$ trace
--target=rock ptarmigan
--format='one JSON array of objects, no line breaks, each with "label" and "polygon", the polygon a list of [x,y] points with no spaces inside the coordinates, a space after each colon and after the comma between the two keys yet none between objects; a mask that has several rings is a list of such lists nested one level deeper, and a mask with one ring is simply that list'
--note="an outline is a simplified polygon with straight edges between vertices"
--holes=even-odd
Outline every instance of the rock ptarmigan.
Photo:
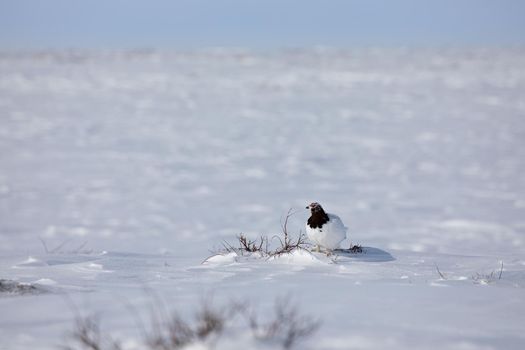
[{"label": "rock ptarmigan", "polygon": [[325,212],[319,203],[314,202],[305,208],[310,209],[311,215],[306,224],[306,233],[309,239],[315,243],[318,252],[320,251],[320,247],[324,247],[329,252],[335,249],[339,248],[340,243],[346,238],[347,227],[346,227],[338,216],[330,213]]}]

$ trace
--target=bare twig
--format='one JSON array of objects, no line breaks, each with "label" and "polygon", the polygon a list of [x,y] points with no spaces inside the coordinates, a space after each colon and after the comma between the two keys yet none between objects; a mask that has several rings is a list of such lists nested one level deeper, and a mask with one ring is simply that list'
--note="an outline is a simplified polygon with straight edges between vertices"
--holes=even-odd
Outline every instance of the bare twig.
[{"label": "bare twig", "polygon": [[281,226],[283,235],[285,240],[281,240],[278,236],[281,246],[275,250],[269,255],[273,256],[277,256],[285,253],[289,253],[297,249],[303,249],[307,250],[306,248],[308,244],[306,240],[306,236],[301,232],[299,234],[297,240],[293,240],[289,235],[287,226],[290,217],[298,211],[292,212],[292,207],[288,211],[284,221]]},{"label": "bare twig", "polygon": [[320,321],[299,314],[299,310],[295,304],[288,297],[277,299],[274,306],[274,315],[273,319],[266,323],[260,323],[257,318],[256,314],[252,312],[248,314],[248,319],[250,327],[254,336],[258,338],[267,340],[272,339],[280,342],[284,349],[289,349],[300,340],[305,338],[313,334],[320,326]]},{"label": "bare twig", "polygon": [[441,278],[441,279],[446,280],[447,278],[445,276],[440,270],[437,264],[435,264],[436,269],[438,273]]},{"label": "bare twig", "polygon": [[46,254],[49,254],[49,251],[47,245],[44,240],[40,237],[37,239],[39,239],[43,246]]},{"label": "bare twig", "polygon": [[223,330],[226,322],[225,315],[225,311],[216,309],[211,306],[210,302],[205,302],[202,307],[197,313],[196,317],[197,321],[197,325],[194,332],[199,339],[206,339],[209,335],[214,334],[220,334]]},{"label": "bare twig", "polygon": [[236,252],[236,248],[235,248],[227,242],[226,241],[222,241],[224,242],[221,242],[221,244],[226,252]]},{"label": "bare twig", "polygon": [[238,240],[240,244],[240,248],[238,248],[242,251],[251,252],[259,252],[266,253],[263,249],[263,245],[264,245],[267,238],[261,236],[259,240],[258,241],[256,240],[252,241],[242,234],[238,235]]},{"label": "bare twig", "polygon": [[63,247],[71,241],[69,240],[67,240],[63,242],[49,252],[49,253],[53,254],[56,253]]},{"label": "bare twig", "polygon": [[194,337],[194,332],[188,324],[176,314],[173,314],[169,321],[163,324],[153,324],[153,333],[146,337],[146,344],[153,350],[164,350],[179,349],[192,342]]},{"label": "bare twig", "polygon": [[301,249],[309,251],[307,248],[308,246],[306,235],[300,232],[298,237],[295,239],[289,234],[288,227],[289,218],[296,213],[290,209],[289,209],[284,219],[281,219],[282,236],[276,235],[272,236],[271,240],[276,239],[279,241],[279,246],[274,249],[270,249],[270,239],[266,236],[261,235],[258,240],[250,240],[242,233],[237,236],[239,247],[235,247],[227,242],[222,242],[223,249],[222,253],[229,253],[234,252],[239,255],[244,255],[244,253],[258,253],[266,257],[278,256],[282,254],[289,253],[297,249]]},{"label": "bare twig", "polygon": [[[218,308],[209,300],[202,303],[196,313],[194,322],[189,322],[176,313],[172,313],[168,320],[163,317],[167,314],[167,310],[156,310],[157,315],[152,319],[151,330],[148,334],[144,328],[144,350],[175,350],[184,348],[197,342],[209,342],[218,341],[220,337],[236,315],[242,315],[246,316],[247,325],[255,339],[268,340],[279,343],[283,349],[290,349],[301,340],[305,339],[313,334],[320,326],[320,322],[316,320],[301,314],[299,308],[289,298],[278,298],[274,305],[274,315],[267,322],[259,322],[257,315],[246,302],[230,302],[227,306]],[[70,334],[73,342],[62,348],[69,350],[122,350],[120,342],[111,339],[109,335],[103,331],[99,320],[96,316],[81,317],[73,303],[73,309],[77,315],[74,331]],[[155,303],[158,307],[159,300],[154,299]],[[150,296],[157,297],[149,291]],[[163,319],[159,322],[159,317]]]},{"label": "bare twig", "polygon": [[488,284],[496,281],[497,280],[501,280],[503,271],[503,261],[501,261],[500,264],[500,268],[498,273],[494,270],[487,274],[488,273],[482,274],[484,273],[477,273],[471,277],[472,279],[475,283],[484,284]]},{"label": "bare twig", "polygon": [[68,254],[66,253],[75,254],[88,254],[92,253],[92,250],[86,250],[82,251],[82,249],[88,244],[88,240],[84,242],[76,248],[71,250],[65,251],[62,250],[65,246],[71,242],[71,240],[66,240],[61,243],[57,246],[51,249],[50,250],[47,244],[43,238],[40,237],[38,238],[42,245],[46,254]]},{"label": "bare twig", "polygon": [[[90,317],[77,318],[75,328],[71,335],[72,340],[80,347],[77,349],[92,350],[122,350],[120,342],[107,337],[101,333],[99,320],[94,316],[88,316]],[[76,349],[76,347],[66,346],[65,349]]]},{"label": "bare twig", "polygon": [[83,247],[84,248],[87,245],[88,241],[83,242],[78,248],[77,248],[72,251],[74,253],[79,253]]},{"label": "bare twig", "polygon": [[361,245],[352,245],[351,243],[349,250],[350,253],[363,253],[363,249]]}]

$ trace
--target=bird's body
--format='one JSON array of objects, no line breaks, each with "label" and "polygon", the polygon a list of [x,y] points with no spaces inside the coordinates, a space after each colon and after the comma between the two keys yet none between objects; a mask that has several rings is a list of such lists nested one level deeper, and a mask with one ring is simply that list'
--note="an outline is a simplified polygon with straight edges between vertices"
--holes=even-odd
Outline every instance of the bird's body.
[{"label": "bird's body", "polygon": [[347,229],[341,220],[337,215],[326,213],[318,203],[311,203],[308,207],[311,211],[311,215],[306,225],[306,235],[317,247],[317,251],[320,247],[324,247],[328,252],[338,248],[341,242],[346,239],[346,235]]}]

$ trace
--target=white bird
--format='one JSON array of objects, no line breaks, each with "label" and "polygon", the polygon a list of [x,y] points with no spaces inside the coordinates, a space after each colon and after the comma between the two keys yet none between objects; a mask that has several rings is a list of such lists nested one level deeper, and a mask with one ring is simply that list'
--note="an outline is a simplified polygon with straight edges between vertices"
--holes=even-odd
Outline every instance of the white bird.
[{"label": "white bird", "polygon": [[338,216],[330,213],[325,212],[319,203],[314,202],[305,208],[310,209],[311,215],[306,224],[306,233],[309,239],[315,243],[317,251],[320,252],[320,247],[324,247],[329,252],[338,248],[341,242],[346,239],[347,228]]}]

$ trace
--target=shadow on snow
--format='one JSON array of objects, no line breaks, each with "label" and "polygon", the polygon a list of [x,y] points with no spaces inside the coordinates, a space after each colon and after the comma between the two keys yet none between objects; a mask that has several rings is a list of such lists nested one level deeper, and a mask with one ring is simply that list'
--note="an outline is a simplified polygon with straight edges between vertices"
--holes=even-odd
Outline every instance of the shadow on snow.
[{"label": "shadow on snow", "polygon": [[385,262],[394,261],[395,259],[390,253],[381,249],[372,247],[361,247],[363,252],[354,252],[349,249],[336,249],[334,252],[335,255],[339,257],[349,258],[351,260],[369,262]]}]

